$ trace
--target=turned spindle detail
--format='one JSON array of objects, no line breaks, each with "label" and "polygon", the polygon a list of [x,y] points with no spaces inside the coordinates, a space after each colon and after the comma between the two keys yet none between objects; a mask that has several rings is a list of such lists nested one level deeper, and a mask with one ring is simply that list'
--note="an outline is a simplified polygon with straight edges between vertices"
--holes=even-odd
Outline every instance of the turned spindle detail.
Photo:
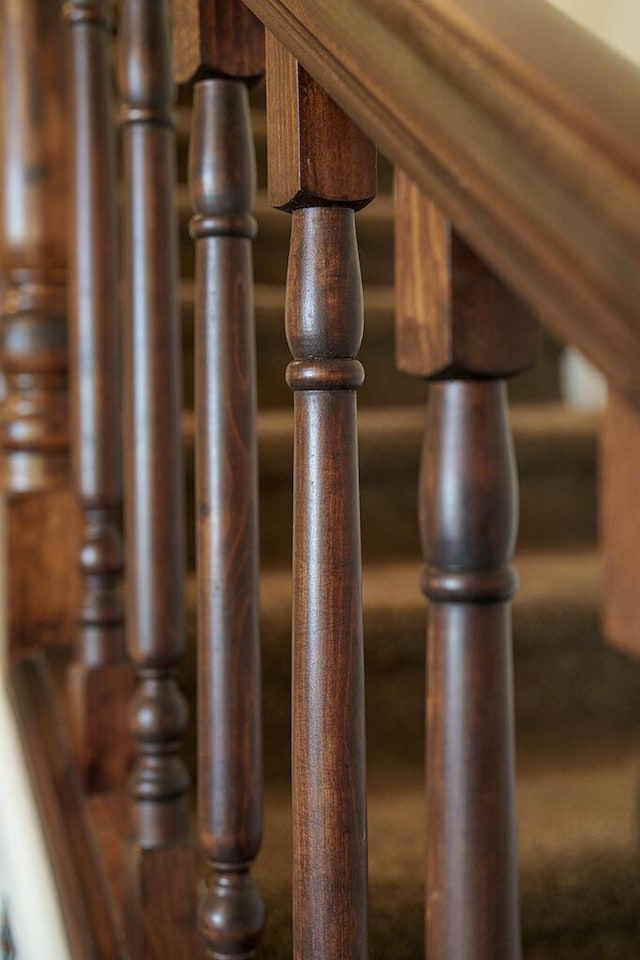
[{"label": "turned spindle detail", "polygon": [[121,443],[120,343],[118,297],[115,148],[109,49],[110,23],[105,0],[70,0],[64,6],[70,52],[68,85],[72,115],[70,196],[72,208],[69,256],[72,427],[74,440],[75,483],[82,517],[82,539],[79,562],[83,593],[80,601],[78,651],[71,673],[71,702],[78,759],[90,788],[102,789],[119,784],[125,775],[131,756],[130,739],[125,726],[126,706],[131,694],[131,671],[124,661],[124,613],[121,595],[123,569]]},{"label": "turned spindle detail", "polygon": [[450,224],[403,174],[396,178],[397,360],[401,369],[431,381],[419,484],[420,529],[426,565],[421,584],[429,602],[427,690],[427,828],[426,955],[432,960],[519,960],[520,934],[517,863],[510,600],[517,582],[511,566],[517,527],[517,482],[509,422],[505,379],[535,362],[538,330],[529,313],[452,230]]},{"label": "turned spindle detail", "polygon": [[516,533],[516,480],[503,381],[456,380],[433,384],[430,389],[420,488],[421,531],[426,562],[422,585],[429,602],[427,756],[427,955],[442,960],[517,959],[520,955],[520,942],[514,780],[513,704],[511,650],[510,599],[516,583],[510,564]]},{"label": "turned spindle detail", "polygon": [[196,441],[198,618],[198,713],[199,790],[198,805],[200,846],[212,871],[200,905],[200,925],[208,958],[254,957],[261,939],[266,911],[249,872],[260,846],[262,831],[262,768],[258,574],[259,570],[255,349],[252,261],[252,242],[257,226],[251,214],[255,191],[255,160],[249,112],[248,83],[264,70],[264,30],[242,3],[217,0],[173,0],[174,76],[183,82],[195,78],[189,180],[193,211],[189,229],[195,242]]},{"label": "turned spindle detail", "polygon": [[15,493],[31,492],[64,486],[68,479],[69,466],[67,344],[66,319],[66,278],[63,269],[45,270],[36,268],[8,269],[2,296],[2,323],[0,331],[0,362],[5,379],[4,398],[0,411],[0,442],[3,451],[2,472],[2,488]]},{"label": "turned spindle detail", "polygon": [[125,286],[125,515],[128,604],[128,648],[139,681],[131,706],[131,729],[138,753],[130,782],[138,842],[144,850],[181,842],[187,835],[187,773],[179,752],[187,718],[186,702],[176,682],[176,672],[184,647],[184,517],[180,423],[180,346],[176,294],[177,260],[174,197],[175,143],[171,112],[173,88],[170,72],[166,6],[157,0],[125,0],[121,6],[119,63],[125,191],[123,218]]},{"label": "turned spindle detail", "polygon": [[265,910],[247,872],[260,847],[262,817],[258,576],[256,396],[251,247],[256,224],[251,216],[255,177],[246,86],[234,80],[209,79],[196,84],[191,162],[194,217],[190,223],[197,250],[196,383],[199,622],[200,659],[199,684],[200,811],[202,848],[214,867],[213,880],[201,908],[204,936],[210,957],[252,956],[259,943]]},{"label": "turned spindle detail", "polygon": [[69,459],[66,336],[66,273],[67,253],[66,204],[67,176],[64,97],[63,38],[58,8],[40,4],[33,8],[5,5],[0,13],[0,54],[5,73],[0,93],[0,139],[2,143],[0,174],[0,363],[4,379],[0,412],[0,445],[2,449],[2,485],[7,494],[44,492],[64,487],[68,483]]},{"label": "turned spindle detail", "polygon": [[353,213],[375,196],[375,151],[369,142],[288,53],[267,35],[267,91],[270,198],[273,205],[293,212],[286,298],[286,333],[293,359],[287,370],[287,382],[294,392],[293,677],[293,901],[294,953],[296,960],[335,957],[362,960],[367,957],[367,861],[363,651],[356,391],[365,376],[357,357],[363,332],[362,286]]},{"label": "turned spindle detail", "polygon": [[65,88],[65,36],[59,4],[13,2],[0,4],[0,60],[4,72],[0,91],[0,361],[0,484],[5,508],[6,614],[9,656],[53,644],[67,646],[76,629],[79,594],[77,564],[79,537],[77,507],[70,485],[68,368],[67,348],[68,168],[68,113]]}]

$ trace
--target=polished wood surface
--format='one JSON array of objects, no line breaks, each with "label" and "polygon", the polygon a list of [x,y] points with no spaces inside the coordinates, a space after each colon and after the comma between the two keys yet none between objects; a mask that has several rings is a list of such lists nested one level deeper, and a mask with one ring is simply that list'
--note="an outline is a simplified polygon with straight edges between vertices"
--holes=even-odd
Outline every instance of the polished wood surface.
[{"label": "polished wood surface", "polygon": [[455,232],[450,224],[404,173],[396,177],[396,303],[397,357],[400,369],[430,380],[419,489],[419,522],[426,565],[421,583],[429,604],[427,652],[426,956],[433,960],[519,960],[520,938],[515,805],[515,770],[510,598],[517,582],[510,566],[517,529],[517,482],[504,379],[532,366],[538,354],[538,332],[534,319]]},{"label": "polished wood surface", "polygon": [[[258,566],[259,562],[255,344],[251,242],[257,228],[251,212],[256,178],[247,84],[263,66],[264,38],[261,26],[239,4],[201,2],[200,18],[212,24],[211,44],[196,75],[206,75],[194,87],[189,181],[193,208],[190,231],[196,245],[195,308],[196,369],[196,491],[198,618],[198,805],[200,844],[212,876],[200,906],[201,927],[208,958],[253,957],[260,943],[266,912],[249,872],[260,846],[262,831],[262,765]],[[224,54],[227,47],[236,53],[235,61]],[[241,56],[243,28],[246,57]]]},{"label": "polished wood surface", "polygon": [[427,802],[426,955],[432,960],[517,960],[520,956],[519,908],[516,831],[510,600],[516,581],[509,565],[515,541],[517,496],[514,460],[507,413],[506,390],[504,382],[464,380],[433,383],[430,388],[420,487],[420,523],[426,566],[422,585],[429,602],[427,693]]},{"label": "polished wood surface", "polygon": [[638,255],[640,251],[640,133],[637,122],[640,78],[636,70],[545,3],[523,0],[516,7],[507,0],[402,0],[391,5],[383,0],[247,0],[247,5],[373,139],[433,199],[482,258],[521,295],[556,335],[577,345],[628,395],[640,400],[637,372],[640,350]]},{"label": "polished wood surface", "polygon": [[[335,108],[321,101],[327,96],[317,87],[311,96],[286,97],[287,89],[271,88],[288,54],[267,36],[269,187],[271,200],[279,206],[296,205],[306,155],[314,173],[310,185],[322,185],[323,194],[304,193],[305,206],[293,210],[285,311],[286,333],[293,359],[287,370],[287,382],[294,392],[293,668],[292,721],[293,834],[293,932],[295,960],[335,957],[363,960],[367,955],[367,868],[363,645],[356,395],[365,373],[356,357],[363,334],[362,287],[353,213],[365,200],[359,188],[342,206],[326,205],[335,196],[346,198],[363,157],[369,156],[369,166],[360,170],[363,189],[375,182],[375,155],[358,130],[344,118],[334,125]],[[340,165],[334,161],[338,151],[314,150],[311,137],[305,155],[300,144],[304,130],[316,129],[319,146],[329,142],[333,134],[344,138]],[[297,77],[301,90],[310,91],[313,82],[296,67],[287,72]],[[288,183],[289,198],[282,192]]]},{"label": "polished wood surface", "polygon": [[131,670],[125,662],[124,611],[121,597],[123,568],[122,517],[120,322],[118,292],[115,144],[110,65],[110,23],[107,2],[71,0],[63,7],[68,29],[69,70],[68,85],[71,120],[69,183],[71,218],[69,254],[69,307],[72,429],[74,445],[75,482],[84,522],[79,561],[83,591],[78,618],[77,652],[70,679],[70,696],[78,760],[90,789],[102,790],[122,783],[133,755],[126,723],[127,705],[132,693]]},{"label": "polished wood surface", "polygon": [[175,215],[173,205],[175,178],[174,135],[171,112],[173,90],[170,70],[166,6],[156,0],[125,0],[120,11],[119,72],[125,190],[123,217],[125,290],[125,506],[128,652],[137,670],[138,687],[131,705],[131,730],[139,753],[130,783],[134,803],[135,835],[144,850],[170,844],[186,838],[188,776],[180,755],[181,741],[187,719],[187,705],[175,679],[184,646],[184,517],[182,463],[179,417],[181,395],[179,335],[176,293],[177,264]]},{"label": "polished wood surface", "polygon": [[0,63],[4,74],[0,90],[0,227],[0,296],[2,319],[0,330],[0,361],[5,383],[0,411],[1,481],[6,492],[24,493],[64,487],[69,479],[66,332],[66,285],[67,239],[66,216],[67,178],[62,23],[57,6],[25,3],[4,3],[0,9]]},{"label": "polished wood surface", "polygon": [[452,226],[447,218],[406,174],[398,170],[395,179],[395,290],[397,323],[396,336],[396,363],[400,371],[416,376],[452,377],[459,373],[465,376],[511,376],[529,368],[538,358],[540,339],[538,325],[528,309],[485,265]]},{"label": "polished wood surface", "polygon": [[260,77],[264,72],[264,32],[263,27],[240,0],[170,0],[173,75],[177,83],[184,83],[198,79],[217,77],[227,77],[250,82]]},{"label": "polished wood surface", "polygon": [[0,478],[6,510],[6,555],[8,644],[10,656],[46,645],[69,645],[74,634],[78,600],[77,556],[79,540],[76,504],[68,489],[70,471],[68,410],[66,302],[67,226],[66,222],[67,172],[64,90],[64,34],[59,10],[51,5],[13,2],[0,5],[0,62],[4,76],[0,88],[0,302],[0,363],[3,385],[0,407]]},{"label": "polished wood surface", "polygon": [[268,161],[269,199],[272,206],[285,210],[317,204],[319,200],[345,205],[353,209],[364,208],[376,194],[376,153],[374,144],[365,137],[337,105],[281,45],[269,39],[269,74],[267,88],[267,111],[272,123],[277,123],[278,134],[268,136]]}]

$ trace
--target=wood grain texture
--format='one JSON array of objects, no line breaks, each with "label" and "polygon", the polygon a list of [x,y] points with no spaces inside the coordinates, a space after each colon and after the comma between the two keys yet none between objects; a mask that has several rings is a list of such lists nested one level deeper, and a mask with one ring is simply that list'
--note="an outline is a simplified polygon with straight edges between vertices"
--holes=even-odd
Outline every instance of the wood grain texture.
[{"label": "wood grain texture", "polygon": [[55,709],[53,692],[47,677],[43,660],[37,656],[17,658],[9,674],[9,689],[28,764],[60,898],[62,912],[73,960],[115,960],[129,956],[116,923],[113,905],[104,877],[96,843],[72,756]]},{"label": "wood grain texture", "polygon": [[467,380],[433,383],[430,389],[420,482],[420,526],[426,565],[422,586],[429,601],[427,733],[427,805],[426,954],[432,960],[519,960],[520,938],[516,833],[510,599],[516,581],[509,565],[515,542],[517,496],[514,458],[507,414],[505,383]]},{"label": "wood grain texture", "polygon": [[179,327],[176,292],[177,265],[175,212],[172,204],[175,181],[175,145],[171,114],[173,92],[169,60],[166,5],[156,0],[127,0],[121,5],[119,63],[125,192],[123,216],[125,291],[124,302],[125,324],[128,334],[125,343],[125,515],[128,612],[127,645],[140,682],[131,705],[131,728],[138,752],[130,786],[134,803],[137,840],[143,849],[181,842],[187,837],[188,777],[179,752],[188,709],[175,675],[184,647],[184,505],[179,414],[181,397]]},{"label": "wood grain texture", "polygon": [[293,896],[294,958],[312,960],[331,956],[362,960],[367,957],[367,874],[364,697],[360,529],[355,390],[363,382],[363,370],[356,358],[363,331],[362,290],[352,209],[315,207],[294,211],[287,285],[286,314],[287,339],[294,359],[287,370],[287,380],[294,393],[293,676]]},{"label": "wood grain texture", "polygon": [[164,848],[144,849],[134,846],[129,850],[128,873],[130,885],[125,904],[127,928],[130,932],[129,943],[132,957],[142,960],[175,960],[182,957],[192,960],[203,960],[204,956],[197,921],[195,890],[198,878],[197,864],[194,850],[185,845],[172,845]]},{"label": "wood grain texture", "polygon": [[0,91],[0,141],[4,145],[0,157],[0,362],[5,381],[0,412],[1,482],[5,490],[20,493],[64,487],[68,481],[68,410],[66,340],[66,198],[67,176],[63,76],[63,38],[61,18],[55,5],[15,3],[5,3],[0,10],[0,63],[4,74]]},{"label": "wood grain texture", "polygon": [[638,588],[638,556],[640,541],[640,518],[637,507],[639,494],[640,458],[640,421],[637,408],[615,392],[610,392],[600,432],[599,489],[600,534],[604,558],[604,586],[603,627],[606,638],[611,644],[636,657],[640,656],[640,592]]},{"label": "wood grain texture", "polygon": [[293,947],[296,960],[318,960],[331,956],[360,960],[367,958],[367,852],[361,556],[356,408],[356,389],[363,383],[364,370],[356,358],[363,336],[363,301],[354,212],[372,198],[376,181],[375,153],[368,142],[273,39],[267,35],[267,133],[269,145],[268,189],[272,204],[293,210],[285,306],[286,336],[293,359],[287,370],[287,382],[294,392],[293,611],[292,634]]},{"label": "wood grain texture", "polygon": [[257,79],[264,73],[264,30],[261,24],[240,0],[171,0],[170,4],[173,72],[176,83],[184,83],[208,77],[224,77],[242,79],[249,81]]},{"label": "wood grain texture", "polygon": [[255,345],[251,241],[257,228],[251,212],[255,191],[255,163],[246,86],[238,80],[206,79],[195,84],[190,159],[190,185],[194,214],[189,227],[196,243],[196,494],[197,498],[199,823],[201,847],[213,872],[199,911],[208,958],[253,957],[261,939],[266,912],[248,871],[260,847],[262,828],[262,763],[258,577],[259,571]]},{"label": "wood grain texture", "polygon": [[6,553],[9,650],[11,655],[48,646],[71,648],[75,636],[80,592],[77,560],[80,537],[80,518],[75,497],[71,490],[56,490],[9,498],[7,505],[7,530]]},{"label": "wood grain texture", "polygon": [[267,63],[268,163],[269,201],[273,207],[289,210],[318,203],[336,203],[359,209],[371,201],[376,194],[376,152],[373,144],[276,39],[267,33]]},{"label": "wood grain texture", "polygon": [[527,302],[559,337],[575,343],[630,397],[640,398],[637,374],[640,352],[638,255],[640,251],[640,133],[636,119],[640,87],[638,72],[550,7],[535,0],[521,0],[516,13],[509,0],[402,0],[391,5],[383,0],[329,0],[311,4],[298,0],[248,0],[247,4],[309,72],[441,209],[478,253]]},{"label": "wood grain texture", "polygon": [[69,0],[64,8],[68,31],[69,68],[68,83],[71,119],[69,192],[70,196],[69,293],[72,434],[74,442],[75,483],[83,516],[83,533],[79,556],[83,592],[78,615],[77,652],[70,687],[76,755],[90,790],[109,789],[123,782],[132,758],[132,744],[123,720],[132,690],[129,666],[125,663],[124,612],[121,596],[123,574],[120,345],[117,254],[115,131],[112,113],[108,6],[103,0]]},{"label": "wood grain texture", "polygon": [[431,377],[482,376],[499,377],[512,376],[534,365],[540,349],[539,331],[535,320],[523,304],[475,254],[436,207],[406,175],[398,170],[395,182],[395,282],[396,304],[396,362],[399,369],[414,376]]}]

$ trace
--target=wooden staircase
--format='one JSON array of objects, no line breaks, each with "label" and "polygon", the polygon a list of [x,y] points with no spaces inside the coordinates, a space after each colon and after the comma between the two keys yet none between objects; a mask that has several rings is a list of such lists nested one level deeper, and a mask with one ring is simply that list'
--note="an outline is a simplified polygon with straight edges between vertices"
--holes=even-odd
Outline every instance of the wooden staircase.
[{"label": "wooden staircase", "polygon": [[[630,843],[640,723],[640,668],[605,645],[601,632],[602,564],[597,542],[597,476],[599,416],[570,409],[561,399],[559,342],[547,335],[536,367],[510,383],[511,415],[519,471],[520,515],[516,568],[521,582],[514,606],[514,667],[524,954],[525,960],[587,960],[594,955],[631,960],[637,948],[636,897],[639,875]],[[418,589],[421,562],[415,508],[426,385],[399,373],[393,363],[393,248],[392,169],[385,157],[379,157],[380,196],[357,217],[365,285],[365,334],[360,355],[367,377],[358,395],[362,527],[369,806],[371,958],[413,960],[421,955],[424,932],[422,905],[424,722],[424,606]],[[259,415],[262,664],[266,794],[265,841],[255,872],[269,912],[263,955],[271,960],[291,957],[290,795],[291,551],[293,411],[284,373],[290,358],[283,327],[289,220],[257,195],[258,234],[254,244]],[[178,187],[182,230],[181,310],[183,330],[188,517],[193,517],[193,264],[185,189]],[[187,652],[183,683],[194,716],[196,677],[195,560],[191,538]],[[260,86],[252,95],[259,187],[266,184],[264,94]],[[180,93],[178,168],[186,176],[189,112],[187,91]],[[190,770],[196,775],[194,724],[186,735]],[[622,803],[611,805],[612,792]]]},{"label": "wooden staircase", "polygon": [[[109,70],[111,27],[105,0],[68,0],[63,21],[47,5],[17,3],[3,12],[3,66],[18,94],[2,96],[2,368],[6,379],[0,426],[7,521],[7,688],[44,828],[71,960],[250,960],[418,960],[468,960],[625,960],[637,954],[639,877],[632,837],[640,715],[640,666],[602,642],[602,563],[598,543],[597,418],[564,407],[558,378],[559,334],[592,354],[630,404],[638,401],[637,271],[640,152],[631,104],[639,78],[535,0],[523,0],[517,26],[490,5],[418,0],[387,8],[357,0],[173,0],[171,64],[167,12],[158,0],[121,0],[117,27],[121,189],[117,188]],[[175,191],[170,70],[191,88],[180,91]],[[259,157],[255,204],[247,88]],[[376,194],[375,154],[372,135],[399,167],[380,159]],[[63,82],[59,55],[64,31],[70,68]],[[69,175],[61,129],[71,117]],[[257,386],[253,378],[253,301],[256,309]],[[71,335],[69,388],[65,338],[67,302]],[[593,92],[596,66],[613,84]],[[545,321],[539,348],[535,312]]]}]

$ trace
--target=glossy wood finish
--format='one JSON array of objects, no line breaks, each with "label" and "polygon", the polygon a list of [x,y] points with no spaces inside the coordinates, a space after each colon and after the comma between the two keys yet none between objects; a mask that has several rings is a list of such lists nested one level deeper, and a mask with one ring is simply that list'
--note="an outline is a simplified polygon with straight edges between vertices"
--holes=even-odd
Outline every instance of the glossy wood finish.
[{"label": "glossy wood finish", "polygon": [[68,644],[74,631],[78,599],[76,564],[79,534],[74,500],[68,490],[69,477],[66,306],[67,227],[66,222],[67,176],[64,94],[64,35],[59,8],[42,3],[34,4],[14,0],[0,6],[0,60],[4,76],[0,90],[0,354],[3,388],[0,404],[0,480],[6,505],[6,555],[8,643],[10,656],[50,644]]},{"label": "glossy wood finish", "polygon": [[66,166],[62,25],[58,7],[46,4],[29,4],[15,1],[4,3],[0,11],[0,60],[3,70],[3,82],[0,86],[0,141],[3,145],[0,163],[0,288],[1,302],[0,361],[6,382],[0,412],[0,442],[3,453],[0,479],[6,492],[25,493],[63,488],[68,480],[68,453],[66,329]]},{"label": "glossy wood finish", "polygon": [[262,26],[240,0],[171,0],[171,29],[173,74],[177,84],[204,78],[225,77],[249,82],[258,78],[264,73],[264,31]]},{"label": "glossy wood finish", "polygon": [[355,358],[362,336],[362,297],[353,212],[346,208],[317,207],[293,212],[286,309],[287,336],[294,359],[287,372],[287,381],[295,393],[294,461],[293,624],[293,825],[294,955],[298,960],[335,956],[364,959],[367,955],[367,876],[364,699],[360,528],[355,389],[364,381],[363,369]]},{"label": "glossy wood finish", "polygon": [[536,361],[540,347],[539,329],[530,311],[483,263],[434,204],[406,174],[398,170],[395,177],[395,294],[397,309],[396,364],[401,371],[416,376],[446,377],[465,376],[511,376],[527,369]]},{"label": "glossy wood finish", "polygon": [[515,781],[510,606],[515,579],[509,565],[516,535],[516,479],[503,382],[466,380],[435,383],[430,389],[420,488],[420,522],[426,565],[422,586],[429,601],[427,741],[427,874],[426,955],[432,960],[517,960],[520,956],[519,904],[515,815]]},{"label": "glossy wood finish", "polygon": [[[201,79],[195,86],[190,154],[190,188],[194,214],[189,227],[196,244],[196,428],[197,494],[199,820],[201,848],[214,872],[201,904],[200,919],[208,958],[253,957],[260,942],[266,912],[249,872],[260,846],[262,831],[262,765],[258,571],[259,564],[255,346],[251,241],[257,228],[251,212],[255,191],[255,158],[252,140],[247,87],[240,76]],[[250,48],[263,44],[262,29],[252,17],[247,38],[249,63],[229,61],[222,53],[231,38],[223,36],[234,4],[226,4],[226,18],[204,9],[200,16],[216,23],[215,50],[202,66],[207,73],[241,69],[255,71],[261,64]],[[247,15],[238,3],[235,40]]]},{"label": "glossy wood finish", "polygon": [[63,8],[68,27],[70,113],[72,121],[69,191],[72,210],[69,262],[69,289],[71,361],[71,411],[74,442],[75,482],[83,518],[83,533],[79,561],[83,591],[78,621],[77,655],[70,676],[70,695],[78,760],[90,789],[102,790],[122,783],[131,759],[131,744],[126,725],[126,708],[132,692],[131,669],[124,661],[124,613],[121,595],[123,567],[121,445],[120,318],[118,291],[115,152],[111,86],[108,6],[103,0],[70,0]]},{"label": "glossy wood finish", "polygon": [[269,200],[274,207],[287,210],[324,203],[344,204],[352,209],[360,209],[372,200],[376,192],[376,153],[373,143],[361,134],[349,118],[287,51],[271,38],[269,42],[269,76],[267,88],[267,113],[277,123],[278,135],[268,136]]},{"label": "glossy wood finish", "polygon": [[419,488],[420,529],[426,565],[421,584],[429,603],[427,690],[427,818],[426,955],[432,960],[519,960],[520,938],[516,830],[510,599],[517,581],[510,567],[517,527],[517,485],[504,379],[534,363],[538,352],[538,331],[530,314],[455,233],[447,220],[404,174],[396,180],[396,242],[397,358],[400,369],[431,380]]},{"label": "glossy wood finish", "polygon": [[[362,287],[352,207],[325,204],[337,195],[344,197],[355,180],[353,168],[367,152],[360,132],[343,118],[333,131],[344,138],[340,151],[305,153],[301,146],[303,131],[317,128],[318,144],[329,142],[332,131],[321,126],[334,115],[334,108],[322,103],[325,94],[315,88],[312,96],[289,99],[272,86],[289,55],[267,37],[269,172],[271,199],[279,206],[297,206],[305,156],[329,196],[304,192],[305,207],[293,210],[285,312],[287,337],[293,358],[286,377],[294,395],[293,673],[292,775],[293,779],[293,931],[295,960],[317,960],[328,957],[363,960],[367,955],[367,872],[364,695],[359,497],[355,390],[363,383],[364,371],[356,357],[363,334]],[[353,207],[361,206],[375,177],[375,155],[369,150],[372,168],[361,170],[361,187],[350,199]],[[313,82],[295,67],[301,90],[309,90]],[[290,197],[282,195],[282,183],[291,184]]]},{"label": "glossy wood finish", "polygon": [[165,4],[156,0],[125,0],[121,7],[119,64],[125,191],[123,218],[125,274],[125,464],[128,620],[128,649],[140,680],[131,707],[131,728],[139,754],[130,783],[134,804],[135,834],[143,850],[173,843],[186,838],[188,777],[179,752],[188,712],[175,675],[184,647],[184,519],[180,422],[179,332],[176,298],[176,231],[173,205],[174,175],[174,134],[171,114],[172,92]]},{"label": "glossy wood finish", "polygon": [[639,73],[548,5],[534,0],[519,1],[516,17],[510,0],[350,0],[247,0],[248,6],[396,164],[405,170],[442,209],[481,257],[523,297],[558,337],[578,345],[629,397],[640,398],[637,368],[640,357],[640,278],[637,267],[640,245],[640,135],[637,120],[640,80]]}]

